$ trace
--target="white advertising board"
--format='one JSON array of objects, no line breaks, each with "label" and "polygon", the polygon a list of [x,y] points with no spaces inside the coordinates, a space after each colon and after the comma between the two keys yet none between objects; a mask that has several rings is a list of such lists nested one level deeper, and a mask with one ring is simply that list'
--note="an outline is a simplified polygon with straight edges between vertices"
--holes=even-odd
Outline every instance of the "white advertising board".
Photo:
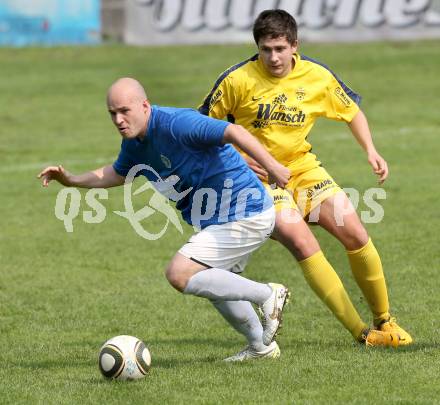
[{"label": "white advertising board", "polygon": [[350,42],[376,40],[405,40],[423,38],[440,38],[440,0],[125,0],[126,8],[126,23],[124,39],[127,44],[145,45],[221,43],[252,42],[252,24],[257,15],[264,9],[281,8],[291,13],[297,20],[301,40],[321,42],[336,41]]}]

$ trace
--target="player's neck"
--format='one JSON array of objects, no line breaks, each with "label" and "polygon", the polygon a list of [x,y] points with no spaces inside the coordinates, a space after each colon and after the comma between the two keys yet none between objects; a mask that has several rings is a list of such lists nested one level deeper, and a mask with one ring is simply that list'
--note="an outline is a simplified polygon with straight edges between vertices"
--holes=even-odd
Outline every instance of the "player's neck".
[{"label": "player's neck", "polygon": [[142,130],[136,137],[140,142],[143,142],[146,137],[147,137],[149,124],[151,115],[151,114],[152,113],[148,114],[145,124]]}]

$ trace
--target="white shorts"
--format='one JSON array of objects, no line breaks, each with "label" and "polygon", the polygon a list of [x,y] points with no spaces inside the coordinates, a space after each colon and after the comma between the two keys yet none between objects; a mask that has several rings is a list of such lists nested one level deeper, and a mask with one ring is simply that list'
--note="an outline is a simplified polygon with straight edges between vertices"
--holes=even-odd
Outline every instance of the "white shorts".
[{"label": "white shorts", "polygon": [[275,222],[275,209],[272,207],[259,214],[241,220],[218,225],[210,225],[199,232],[194,234],[189,240],[179,251],[180,254],[194,261],[212,268],[218,268],[231,271],[235,273],[239,273],[243,271],[247,263],[250,254],[262,245],[270,236],[274,228]]}]

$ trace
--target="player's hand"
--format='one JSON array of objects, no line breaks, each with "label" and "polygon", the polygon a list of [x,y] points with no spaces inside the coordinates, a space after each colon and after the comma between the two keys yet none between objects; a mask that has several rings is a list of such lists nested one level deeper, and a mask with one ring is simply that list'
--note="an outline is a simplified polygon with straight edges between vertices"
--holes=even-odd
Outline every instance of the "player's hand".
[{"label": "player's hand", "polygon": [[60,164],[59,166],[50,166],[46,168],[38,174],[38,178],[41,178],[43,187],[47,187],[50,181],[55,180],[61,184],[65,186],[69,186],[70,184],[69,177],[70,179],[71,174],[64,169]]},{"label": "player's hand", "polygon": [[249,156],[245,156],[244,158],[249,167],[254,171],[259,179],[263,181],[268,181],[268,174],[266,170],[253,159]]},{"label": "player's hand", "polygon": [[281,164],[277,162],[276,163],[276,164],[271,170],[268,177],[268,181],[271,186],[275,185],[279,187],[284,189],[287,185],[291,176],[291,174],[290,170]]},{"label": "player's hand", "polygon": [[368,161],[369,163],[372,167],[375,174],[378,175],[379,179],[378,180],[379,184],[383,184],[383,183],[386,179],[388,176],[389,172],[387,162],[375,151],[374,151],[368,154]]}]

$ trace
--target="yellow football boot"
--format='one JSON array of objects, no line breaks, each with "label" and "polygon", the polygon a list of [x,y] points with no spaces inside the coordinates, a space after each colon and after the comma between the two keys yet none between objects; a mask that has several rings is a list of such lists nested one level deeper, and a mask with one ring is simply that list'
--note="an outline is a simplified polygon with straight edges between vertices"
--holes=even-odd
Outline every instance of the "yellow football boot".
[{"label": "yellow football boot", "polygon": [[364,344],[368,347],[390,347],[397,348],[399,345],[400,336],[396,333],[390,332],[384,332],[374,329],[365,329],[357,341]]},{"label": "yellow football boot", "polygon": [[410,334],[400,327],[397,323],[395,318],[394,317],[390,317],[388,321],[383,321],[378,325],[376,327],[377,330],[384,332],[394,333],[398,334],[400,338],[399,343],[400,346],[410,345],[413,341],[413,340]]}]

